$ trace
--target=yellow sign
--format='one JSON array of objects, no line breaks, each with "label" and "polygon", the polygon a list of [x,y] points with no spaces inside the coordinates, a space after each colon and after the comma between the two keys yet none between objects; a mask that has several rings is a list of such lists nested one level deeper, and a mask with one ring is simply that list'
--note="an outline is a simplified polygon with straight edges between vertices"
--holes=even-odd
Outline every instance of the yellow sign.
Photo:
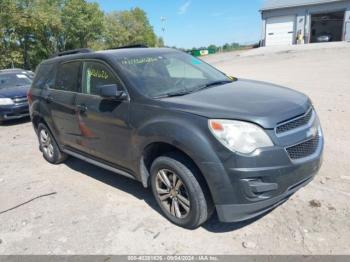
[{"label": "yellow sign", "polygon": [[107,72],[103,70],[93,69],[89,69],[88,72],[89,75],[96,78],[104,79],[108,79],[109,76]]}]

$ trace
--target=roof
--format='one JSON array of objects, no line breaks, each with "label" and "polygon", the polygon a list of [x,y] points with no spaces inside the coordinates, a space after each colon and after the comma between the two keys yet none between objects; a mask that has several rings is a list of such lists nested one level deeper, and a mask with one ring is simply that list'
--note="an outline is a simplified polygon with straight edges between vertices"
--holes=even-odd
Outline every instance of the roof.
[{"label": "roof", "polygon": [[173,49],[167,48],[124,48],[122,49],[112,49],[99,51],[95,51],[84,53],[77,53],[53,57],[43,61],[44,64],[55,62],[60,62],[69,60],[80,59],[101,59],[109,60],[115,57],[120,58],[134,57],[138,56],[149,55],[158,55],[167,52],[180,52]]},{"label": "roof", "polygon": [[300,6],[313,5],[319,4],[323,4],[335,2],[340,2],[345,0],[265,0],[262,6],[261,11],[284,8]]}]

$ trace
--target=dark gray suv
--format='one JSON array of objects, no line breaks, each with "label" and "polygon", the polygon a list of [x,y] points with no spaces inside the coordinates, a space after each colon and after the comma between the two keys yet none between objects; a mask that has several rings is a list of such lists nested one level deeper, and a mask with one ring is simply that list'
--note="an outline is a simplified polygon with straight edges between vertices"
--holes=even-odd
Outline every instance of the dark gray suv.
[{"label": "dark gray suv", "polygon": [[61,53],[41,63],[37,70],[33,84],[28,94],[31,118],[45,159],[54,164],[64,161],[68,155],[73,156],[141,182],[144,187],[150,187],[161,210],[170,221],[182,227],[195,228],[201,225],[216,211],[221,222],[232,222],[245,220],[267,212],[288,199],[292,194],[312,180],[322,163],[323,137],[318,118],[309,98],[303,94],[289,89],[271,84],[229,77],[202,61],[182,52],[165,48],[122,48],[120,49],[95,52],[84,49]]}]

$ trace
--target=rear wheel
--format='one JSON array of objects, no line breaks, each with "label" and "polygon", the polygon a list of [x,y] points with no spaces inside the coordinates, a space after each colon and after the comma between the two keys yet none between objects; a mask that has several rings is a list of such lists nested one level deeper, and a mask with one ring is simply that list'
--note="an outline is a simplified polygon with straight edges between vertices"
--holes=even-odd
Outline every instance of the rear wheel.
[{"label": "rear wheel", "polygon": [[158,157],[153,163],[151,169],[151,182],[153,194],[163,213],[170,221],[179,226],[191,229],[197,228],[206,221],[207,221],[212,213],[213,209],[212,202],[211,204],[209,193],[201,181],[200,175],[196,168],[194,168],[191,162],[184,158],[179,154],[174,154]]},{"label": "rear wheel", "polygon": [[49,162],[53,164],[58,164],[64,161],[67,157],[66,153],[61,152],[57,144],[49,130],[44,124],[39,124],[38,129],[38,134],[40,149],[43,153],[43,157]]}]

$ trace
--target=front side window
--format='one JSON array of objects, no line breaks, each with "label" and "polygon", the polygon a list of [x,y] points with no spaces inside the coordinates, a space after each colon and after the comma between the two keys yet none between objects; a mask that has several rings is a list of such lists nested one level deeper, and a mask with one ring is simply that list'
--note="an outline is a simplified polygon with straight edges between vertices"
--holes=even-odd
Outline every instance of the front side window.
[{"label": "front side window", "polygon": [[104,64],[97,62],[84,62],[83,67],[83,75],[82,88],[82,92],[86,94],[97,95],[99,95],[99,90],[101,86],[106,85],[114,84],[118,84],[118,81],[109,69]]},{"label": "front side window", "polygon": [[129,56],[115,58],[120,70],[138,91],[149,97],[157,98],[158,97],[169,96],[173,94],[184,94],[198,91],[204,88],[215,86],[215,83],[223,83],[232,81],[229,77],[202,61],[185,53],[169,51],[156,54],[137,56]]},{"label": "front side window", "polygon": [[59,70],[56,81],[56,89],[66,91],[79,92],[79,72],[81,63],[79,62],[66,62],[68,63],[61,64]]}]

